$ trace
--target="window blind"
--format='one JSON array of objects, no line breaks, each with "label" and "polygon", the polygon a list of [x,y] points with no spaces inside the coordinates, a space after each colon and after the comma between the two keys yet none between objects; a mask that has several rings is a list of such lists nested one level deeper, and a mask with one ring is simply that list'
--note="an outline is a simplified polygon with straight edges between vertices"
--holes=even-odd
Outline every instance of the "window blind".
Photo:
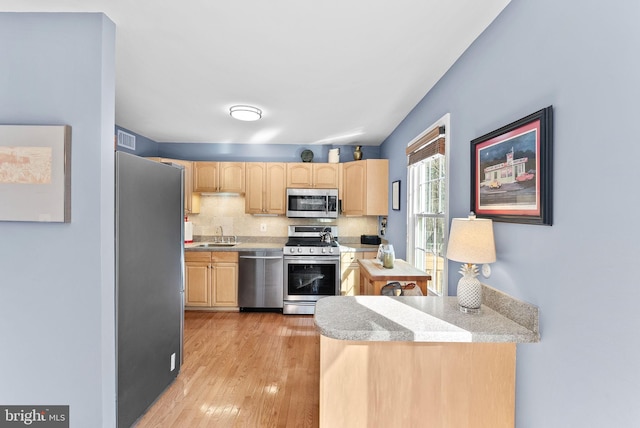
[{"label": "window blind", "polygon": [[408,159],[408,165],[412,165],[436,154],[445,154],[445,140],[444,136],[445,130],[444,126],[439,126],[428,132],[411,145],[407,147],[406,152]]}]

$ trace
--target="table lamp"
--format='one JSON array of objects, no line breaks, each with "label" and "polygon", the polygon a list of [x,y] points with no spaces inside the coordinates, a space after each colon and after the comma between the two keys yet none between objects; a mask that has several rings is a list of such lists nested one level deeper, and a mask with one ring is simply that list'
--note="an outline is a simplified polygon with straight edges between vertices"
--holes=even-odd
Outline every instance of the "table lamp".
[{"label": "table lamp", "polygon": [[447,251],[447,259],[464,263],[459,271],[463,276],[458,283],[457,295],[460,311],[467,313],[479,313],[482,302],[482,286],[477,277],[478,271],[476,264],[491,263],[496,261],[495,249],[492,220],[488,219],[477,219],[473,213],[467,218],[456,218],[452,219]]}]

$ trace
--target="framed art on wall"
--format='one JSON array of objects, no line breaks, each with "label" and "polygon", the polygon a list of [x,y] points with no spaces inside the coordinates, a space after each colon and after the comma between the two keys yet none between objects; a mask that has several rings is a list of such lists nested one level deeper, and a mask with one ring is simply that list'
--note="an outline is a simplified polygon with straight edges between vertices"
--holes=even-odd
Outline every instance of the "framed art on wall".
[{"label": "framed art on wall", "polygon": [[63,222],[70,222],[71,208],[70,197],[71,127],[66,125],[54,126],[46,126],[0,125],[0,221]]},{"label": "framed art on wall", "polygon": [[400,183],[402,183],[398,180],[393,182],[392,183],[392,209],[395,210],[400,210]]},{"label": "framed art on wall", "polygon": [[479,217],[490,218],[496,221],[543,225],[552,225],[552,105],[471,141],[471,210]]}]

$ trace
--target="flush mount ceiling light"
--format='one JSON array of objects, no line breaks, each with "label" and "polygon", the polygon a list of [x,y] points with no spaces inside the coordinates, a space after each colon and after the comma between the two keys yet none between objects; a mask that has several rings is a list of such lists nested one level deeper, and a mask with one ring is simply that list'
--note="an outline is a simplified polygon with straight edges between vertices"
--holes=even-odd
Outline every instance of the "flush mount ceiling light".
[{"label": "flush mount ceiling light", "polygon": [[244,121],[255,121],[260,119],[262,114],[262,110],[256,107],[245,105],[236,105],[231,107],[230,108],[230,114],[233,118]]}]

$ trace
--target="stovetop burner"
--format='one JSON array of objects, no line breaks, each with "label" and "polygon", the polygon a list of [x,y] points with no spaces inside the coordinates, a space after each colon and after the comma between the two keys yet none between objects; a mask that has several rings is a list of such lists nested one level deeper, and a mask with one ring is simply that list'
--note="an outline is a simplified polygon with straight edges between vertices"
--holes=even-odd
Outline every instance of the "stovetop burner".
[{"label": "stovetop burner", "polygon": [[290,238],[285,245],[289,247],[292,246],[315,247],[337,247],[340,245],[335,241],[327,242],[321,241],[317,238],[313,239],[295,238]]}]

